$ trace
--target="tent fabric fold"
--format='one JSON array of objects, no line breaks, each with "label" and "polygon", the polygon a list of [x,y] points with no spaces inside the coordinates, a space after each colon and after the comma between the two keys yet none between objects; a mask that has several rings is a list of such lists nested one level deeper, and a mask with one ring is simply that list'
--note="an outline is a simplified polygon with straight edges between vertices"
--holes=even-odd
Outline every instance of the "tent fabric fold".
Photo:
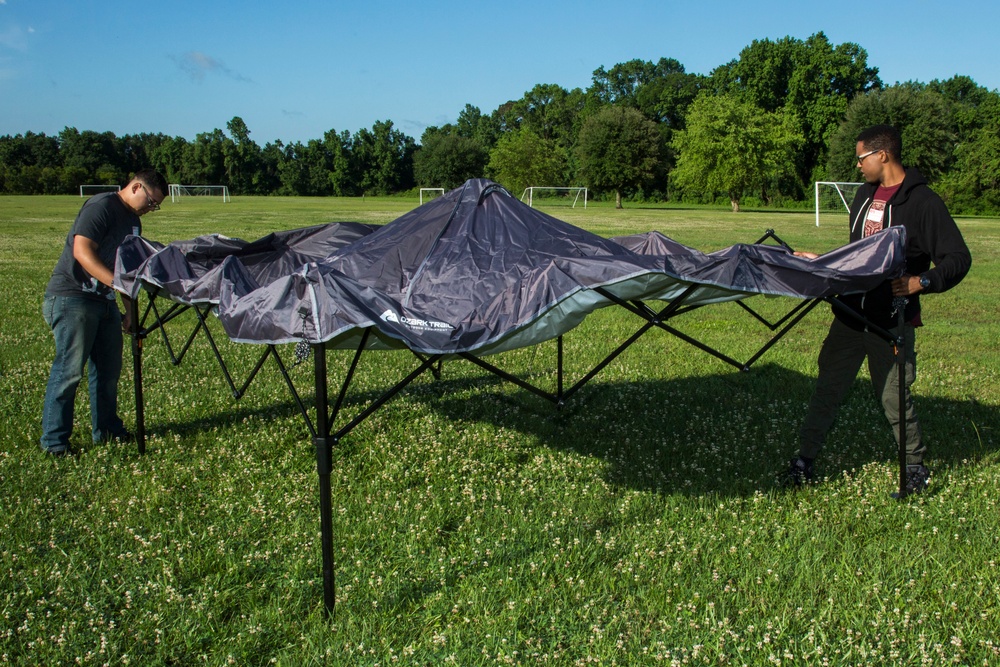
[{"label": "tent fabric fold", "polygon": [[475,179],[381,227],[344,221],[271,234],[252,242],[212,235],[163,245],[138,237],[129,237],[118,252],[114,287],[134,297],[141,288],[183,304],[211,304],[231,340],[252,343],[324,342],[335,348],[358,348],[366,328],[375,330],[366,345],[376,348],[408,348],[420,353],[485,355],[538,343],[568,332],[595,309],[614,304],[608,294],[624,300],[671,300],[695,284],[685,303],[700,306],[762,294],[808,299],[865,291],[903,272],[905,231],[895,227],[812,260],[795,257],[786,247],[743,243],[707,254],[683,245],[657,232],[607,239],[557,219],[520,202],[501,186],[484,179]]}]

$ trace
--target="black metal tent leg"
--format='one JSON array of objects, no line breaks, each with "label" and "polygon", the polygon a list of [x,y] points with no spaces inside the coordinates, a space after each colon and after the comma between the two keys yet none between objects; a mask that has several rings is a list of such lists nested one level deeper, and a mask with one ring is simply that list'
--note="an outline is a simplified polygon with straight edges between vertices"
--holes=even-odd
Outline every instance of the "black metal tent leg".
[{"label": "black metal tent leg", "polygon": [[749,370],[750,366],[759,359],[794,327],[814,308],[820,303],[820,300],[815,299],[807,303],[803,302],[796,306],[789,314],[790,315],[798,310],[798,313],[781,331],[777,333],[743,364],[742,370]]},{"label": "black metal tent leg", "polygon": [[897,328],[898,335],[895,344],[898,378],[899,423],[898,452],[899,474],[899,487],[898,498],[903,499],[907,494],[906,484],[907,480],[907,456],[906,452],[907,444],[906,430],[907,425],[906,408],[906,345],[904,312],[907,299],[896,299],[895,303],[898,315]]},{"label": "black metal tent leg", "polygon": [[314,344],[315,394],[316,420],[317,431],[313,439],[316,453],[319,482],[321,525],[321,545],[323,565],[324,606],[328,616],[333,614],[336,604],[333,547],[332,501],[331,487],[332,455],[333,439],[330,435],[330,423],[328,409],[328,392],[326,348],[325,343]]},{"label": "black metal tent leg", "polygon": [[564,392],[563,381],[564,373],[563,371],[564,367],[563,363],[564,355],[563,336],[559,334],[557,341],[557,396],[558,400],[556,405],[561,408],[564,403]]},{"label": "black metal tent leg", "polygon": [[139,317],[138,294],[129,303],[129,314],[131,325],[131,340],[135,402],[135,436],[139,455],[145,454],[145,429],[142,361],[143,335],[141,330]]}]

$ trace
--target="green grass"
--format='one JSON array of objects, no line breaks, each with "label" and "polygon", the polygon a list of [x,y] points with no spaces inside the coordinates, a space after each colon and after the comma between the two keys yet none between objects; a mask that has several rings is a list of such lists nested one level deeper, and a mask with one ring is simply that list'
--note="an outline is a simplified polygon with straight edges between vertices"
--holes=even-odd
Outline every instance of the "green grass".
[{"label": "green grass", "polygon": [[[270,362],[244,398],[234,402],[204,341],[197,343],[179,368],[171,366],[160,338],[147,340],[145,360],[149,452],[140,457],[131,446],[85,444],[88,417],[85,387],[77,404],[79,460],[49,460],[38,451],[39,419],[53,345],[40,313],[42,291],[80,201],[73,197],[0,197],[0,274],[6,302],[0,328],[0,664],[37,665],[402,665],[585,664],[764,665],[986,665],[1000,662],[1000,455],[997,450],[1000,395],[995,289],[1000,279],[1000,222],[992,218],[959,220],[974,255],[973,272],[954,292],[926,299],[916,392],[934,475],[929,493],[902,503],[889,499],[896,477],[894,444],[865,379],[859,378],[819,463],[823,482],[795,494],[778,488],[776,479],[794,452],[797,430],[815,378],[815,356],[830,316],[820,307],[749,372],[740,372],[662,332],[650,332],[560,410],[463,362],[446,363],[441,380],[423,377],[340,442],[334,454],[333,496],[338,607],[332,620],[323,614],[316,461],[302,418]],[[817,229],[810,213],[591,206],[586,210],[553,207],[552,214],[607,236],[655,229],[703,251],[755,240],[769,227],[796,248],[822,251],[843,243],[843,216],[828,216]],[[231,203],[186,200],[144,218],[146,237],[165,242],[211,232],[254,239],[276,229],[343,220],[387,223],[416,204],[405,200],[237,198]],[[567,373],[577,378],[641,324],[627,313],[605,308],[566,337]],[[732,304],[699,310],[674,322],[738,358],[745,358],[764,338]],[[415,364],[406,353],[375,353],[364,359],[345,411],[354,414]],[[554,383],[555,349],[548,345],[501,355],[493,361],[544,386]],[[240,381],[261,349],[224,343],[222,350]],[[291,370],[298,388],[311,399],[311,363]],[[344,377],[349,355],[331,354],[331,381]],[[134,411],[131,377],[120,388],[127,423]],[[766,299],[760,307],[776,311],[788,304]]]}]

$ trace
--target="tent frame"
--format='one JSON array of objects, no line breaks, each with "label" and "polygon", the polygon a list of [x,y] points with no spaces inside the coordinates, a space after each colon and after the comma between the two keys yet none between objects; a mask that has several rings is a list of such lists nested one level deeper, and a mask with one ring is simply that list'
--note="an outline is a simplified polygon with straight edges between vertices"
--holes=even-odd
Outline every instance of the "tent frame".
[{"label": "tent frame", "polygon": [[[556,337],[557,357],[556,392],[548,391],[508,372],[470,352],[425,355],[412,350],[419,363],[411,372],[384,392],[363,410],[338,428],[337,424],[361,359],[373,332],[373,327],[365,329],[332,406],[327,360],[328,346],[325,342],[308,344],[313,357],[314,422],[274,344],[267,344],[245,381],[238,388],[206,321],[213,307],[209,304],[183,304],[174,302],[163,312],[156,306],[159,288],[147,288],[148,302],[140,316],[138,293],[130,303],[132,322],[137,323],[131,334],[136,415],[135,435],[139,454],[146,452],[146,433],[142,362],[144,339],[159,329],[173,365],[180,365],[200,330],[204,333],[235,400],[241,398],[269,358],[273,358],[306,423],[315,450],[320,496],[321,542],[325,611],[332,616],[336,606],[331,481],[334,445],[428,370],[439,379],[442,362],[447,358],[463,359],[560,407],[615,359],[652,329],[658,328],[742,371],[746,371],[821,302],[829,303],[835,309],[866,324],[868,329],[893,346],[899,375],[900,405],[905,399],[905,340],[902,335],[905,298],[893,300],[898,319],[898,336],[866,320],[863,316],[833,297],[826,297],[802,300],[776,321],[770,321],[741,300],[735,301],[741,308],[774,333],[757,352],[741,362],[669,325],[669,320],[705,306],[684,304],[686,300],[700,285],[693,282],[686,290],[657,311],[641,300],[623,300],[602,287],[595,289],[603,296],[643,320],[643,325],[572,385],[565,389],[563,335]],[[164,326],[188,310],[193,310],[198,321],[176,354]],[[901,414],[898,442],[899,482],[898,500],[906,497],[906,412]],[[757,243],[773,240],[788,248],[770,229]],[[297,364],[305,357],[297,350]]]}]

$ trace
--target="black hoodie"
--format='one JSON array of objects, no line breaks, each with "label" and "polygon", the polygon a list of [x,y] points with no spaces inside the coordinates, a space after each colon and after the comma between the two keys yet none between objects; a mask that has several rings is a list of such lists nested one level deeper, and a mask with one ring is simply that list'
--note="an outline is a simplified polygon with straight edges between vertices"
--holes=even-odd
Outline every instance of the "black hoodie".
[{"label": "black hoodie", "polygon": [[[929,188],[926,181],[916,168],[905,168],[904,179],[900,187],[887,203],[883,221],[883,228],[902,225],[906,230],[906,273],[913,276],[925,275],[931,283],[923,293],[943,292],[958,284],[970,270],[971,254],[957,226],[940,197]],[[886,281],[867,293],[839,297],[844,304],[861,313],[872,323],[887,329],[892,328],[897,323],[892,303],[891,281]],[[850,209],[850,241],[859,240],[863,234],[865,218],[879,184],[866,183],[859,187]],[[913,322],[920,314],[919,295],[909,296],[905,312],[905,321]],[[835,309],[837,317],[854,329],[862,329],[865,325],[855,317]]]}]

